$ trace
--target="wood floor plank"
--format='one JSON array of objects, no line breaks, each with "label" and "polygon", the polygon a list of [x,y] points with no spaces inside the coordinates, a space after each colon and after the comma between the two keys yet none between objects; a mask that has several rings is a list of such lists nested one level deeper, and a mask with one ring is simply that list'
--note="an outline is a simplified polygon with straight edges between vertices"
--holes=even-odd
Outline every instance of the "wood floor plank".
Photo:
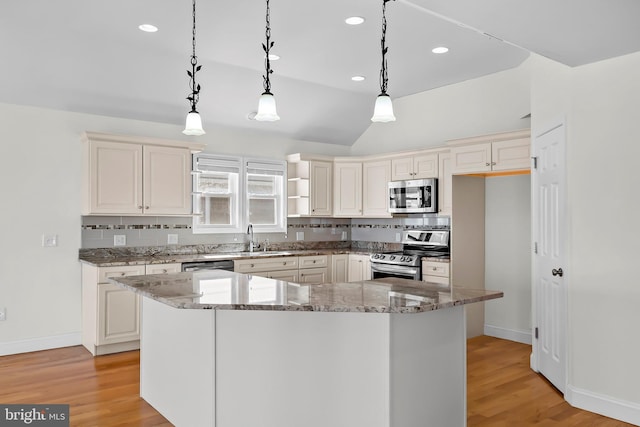
[{"label": "wood floor plank", "polygon": [[[139,397],[139,351],[132,351],[93,358],[83,347],[79,346],[24,354],[0,357],[0,404],[70,404],[71,426],[93,427],[132,426],[172,426],[152,407]],[[553,386],[529,368],[530,346],[505,340],[482,336],[467,341],[467,399],[469,427],[626,427],[631,425],[571,407]]]}]

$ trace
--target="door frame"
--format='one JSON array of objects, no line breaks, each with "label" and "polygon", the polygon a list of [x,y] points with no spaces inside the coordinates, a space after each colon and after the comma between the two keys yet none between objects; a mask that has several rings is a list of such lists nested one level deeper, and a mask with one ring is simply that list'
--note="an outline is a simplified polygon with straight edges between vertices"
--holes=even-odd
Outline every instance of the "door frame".
[{"label": "door frame", "polygon": [[[564,222],[564,229],[563,262],[566,266],[563,277],[564,282],[562,316],[559,320],[564,322],[565,341],[560,344],[564,347],[564,383],[565,393],[569,383],[568,372],[569,349],[568,342],[569,333],[568,310],[568,289],[570,284],[569,245],[569,212],[569,206],[565,203]],[[530,359],[530,368],[539,374],[539,351],[540,342],[535,336],[535,330],[538,325],[538,299],[540,290],[538,285],[539,269],[535,250],[533,247],[531,252],[532,262],[532,284],[531,288],[532,296],[532,351]],[[568,132],[566,119],[564,116],[545,123],[545,125],[540,127],[541,131],[536,133],[532,140],[532,157],[537,156],[538,152],[537,142],[539,138],[560,127],[563,127],[563,148],[564,152],[563,179],[565,202],[567,198],[568,193],[567,164],[567,139]],[[535,244],[540,223],[537,215],[538,205],[538,198],[537,191],[538,177],[537,173],[532,173],[531,185],[532,233],[532,243]]]}]

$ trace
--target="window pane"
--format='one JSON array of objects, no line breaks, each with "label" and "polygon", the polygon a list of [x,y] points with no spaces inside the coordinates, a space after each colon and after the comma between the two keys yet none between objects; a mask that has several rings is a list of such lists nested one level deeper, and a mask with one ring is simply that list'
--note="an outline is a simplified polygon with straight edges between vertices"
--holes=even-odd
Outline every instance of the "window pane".
[{"label": "window pane", "polygon": [[230,192],[229,174],[222,174],[208,175],[203,174],[199,177],[198,184],[198,192],[213,193],[224,194]]},{"label": "window pane", "polygon": [[247,185],[248,193],[256,195],[274,195],[276,191],[276,185],[274,176],[262,175],[258,175],[248,174],[247,177],[248,178]]},{"label": "window pane", "polygon": [[219,225],[227,225],[231,224],[231,205],[230,198],[226,197],[202,197],[202,204],[203,204],[201,212],[203,212],[202,223],[204,224]]},{"label": "window pane", "polygon": [[262,225],[276,225],[276,201],[273,199],[249,199],[249,222],[253,224]]}]

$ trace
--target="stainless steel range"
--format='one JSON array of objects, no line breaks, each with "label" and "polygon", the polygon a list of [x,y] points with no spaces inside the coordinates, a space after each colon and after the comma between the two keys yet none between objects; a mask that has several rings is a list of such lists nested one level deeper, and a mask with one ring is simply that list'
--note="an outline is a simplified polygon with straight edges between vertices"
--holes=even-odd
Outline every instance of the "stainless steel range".
[{"label": "stainless steel range", "polygon": [[433,257],[448,257],[450,253],[449,248],[449,229],[411,229],[409,230],[404,230],[402,236],[403,249],[401,252],[383,253],[375,253],[370,256],[371,264],[372,279],[388,277],[395,277],[416,280],[421,280],[422,276],[421,267],[421,259],[426,256]]}]

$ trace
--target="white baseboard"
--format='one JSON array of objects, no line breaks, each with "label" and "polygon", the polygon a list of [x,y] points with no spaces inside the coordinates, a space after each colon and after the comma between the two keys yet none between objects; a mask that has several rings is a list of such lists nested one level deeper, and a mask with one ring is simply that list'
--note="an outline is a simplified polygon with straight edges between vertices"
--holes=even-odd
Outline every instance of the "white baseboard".
[{"label": "white baseboard", "polygon": [[513,330],[495,326],[484,324],[484,333],[485,335],[508,340],[530,345],[532,344],[532,339],[531,332],[527,331],[521,331]]},{"label": "white baseboard", "polygon": [[37,338],[24,340],[0,343],[0,356],[24,353],[45,350],[80,345],[81,343],[81,333],[74,333],[54,336]]},{"label": "white baseboard", "polygon": [[582,409],[635,425],[640,425],[640,404],[621,400],[582,389],[567,384],[565,395],[566,401],[573,406]]}]

